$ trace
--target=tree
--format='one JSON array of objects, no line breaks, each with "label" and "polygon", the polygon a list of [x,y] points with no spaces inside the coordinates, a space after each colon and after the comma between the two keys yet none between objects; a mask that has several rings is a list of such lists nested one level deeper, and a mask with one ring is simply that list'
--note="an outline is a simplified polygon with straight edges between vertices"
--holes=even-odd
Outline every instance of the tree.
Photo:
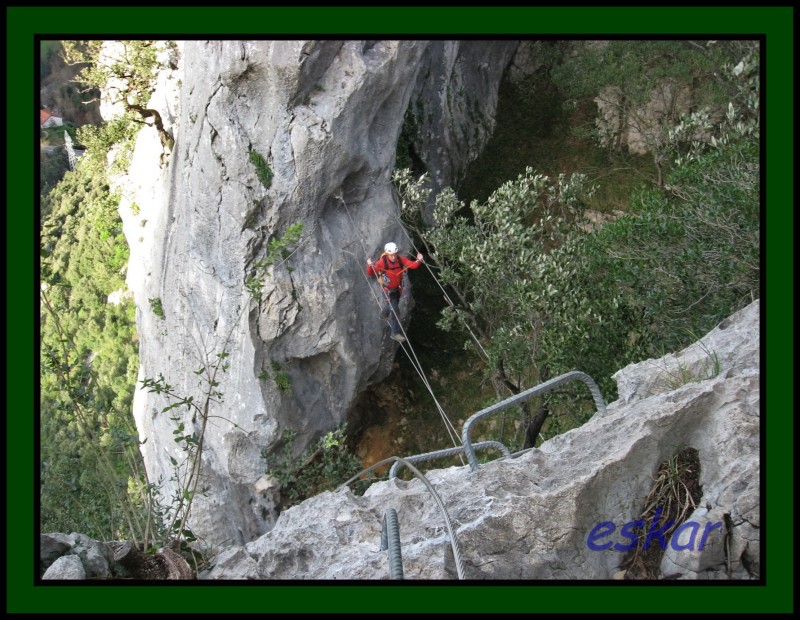
[{"label": "tree", "polygon": [[672,170],[662,191],[648,189],[633,197],[629,214],[601,232],[601,243],[618,268],[617,278],[626,291],[636,293],[627,297],[640,309],[641,323],[635,329],[653,355],[663,348],[675,349],[685,342],[686,333],[703,333],[732,313],[758,297],[760,284],[760,206],[759,111],[760,107],[759,50],[757,41],[729,42],[722,47],[709,43],[702,47],[715,62],[714,80],[729,99],[721,117],[704,107],[682,117],[667,132],[666,152],[670,154]]},{"label": "tree", "polygon": [[63,41],[64,57],[67,64],[88,64],[77,76],[76,81],[83,84],[87,89],[97,89],[103,91],[113,104],[122,108],[123,112],[120,116],[128,123],[142,124],[152,126],[156,129],[165,151],[170,152],[174,143],[174,138],[164,125],[162,117],[156,109],[149,107],[149,101],[154,90],[158,71],[170,62],[168,58],[175,48],[174,43],[170,42],[147,40],[122,40],[113,42],[99,41]]},{"label": "tree", "polygon": [[42,148],[40,151],[40,195],[43,195],[50,191],[62,178],[65,173],[69,170],[69,165],[68,156],[64,148]]},{"label": "tree", "polygon": [[[628,213],[596,229],[585,227],[581,216],[583,201],[591,194],[582,175],[550,179],[528,170],[515,181],[504,184],[483,203],[474,201],[466,208],[448,187],[436,196],[432,226],[425,225],[420,214],[430,198],[423,179],[413,180],[407,170],[395,174],[405,222],[421,237],[443,283],[451,288],[457,301],[444,308],[440,327],[463,330],[483,355],[487,371],[510,392],[577,368],[593,376],[607,397],[615,392],[611,375],[626,364],[682,347],[758,296],[760,280],[759,245],[759,59],[757,46],[742,45],[733,61],[719,64],[725,92],[733,97],[721,118],[706,107],[676,118],[674,125],[663,127],[662,153],[670,158],[670,171],[663,185],[633,194]],[[529,442],[546,417],[550,422],[549,433],[566,430],[565,418],[540,411],[535,418],[526,413]],[[641,83],[639,76],[631,76],[631,83]]]},{"label": "tree", "polygon": [[731,42],[708,42],[669,40],[615,40],[600,42],[580,42],[571,47],[552,71],[552,78],[570,102],[593,98],[599,108],[593,133],[598,142],[622,158],[632,148],[651,154],[656,170],[655,185],[662,187],[670,163],[668,130],[678,122],[680,116],[704,107],[719,111],[727,102],[727,92],[717,74],[731,54]]},{"label": "tree", "polygon": [[[425,189],[425,176],[413,181],[408,170],[396,172],[394,179],[401,197],[404,221],[423,239],[433,265],[440,270],[440,281],[452,290],[457,300],[446,307],[439,325],[445,329],[461,328],[470,334],[472,344],[483,357],[499,394],[516,394],[533,384],[542,382],[563,370],[541,355],[558,316],[559,301],[569,294],[569,271],[554,270],[548,252],[569,242],[581,222],[584,202],[593,192],[583,175],[577,174],[552,179],[529,168],[514,181],[503,184],[484,202],[472,201],[467,210],[448,187],[436,196],[432,226],[425,226],[420,215],[428,201],[430,190]],[[522,406],[528,441],[536,437],[550,411],[544,407],[533,416],[526,406]]]},{"label": "tree", "polygon": [[[123,287],[127,249],[117,211],[118,199],[110,193],[104,177],[79,163],[42,201],[40,318],[41,386],[40,396],[42,528],[51,531],[82,531],[101,539],[116,537],[124,530],[135,540],[141,540],[146,520],[143,496],[127,492],[131,480],[142,481],[143,471],[130,406],[138,368],[133,305],[129,300],[117,305],[108,303],[108,294]],[[145,489],[146,482],[132,486]]]}]

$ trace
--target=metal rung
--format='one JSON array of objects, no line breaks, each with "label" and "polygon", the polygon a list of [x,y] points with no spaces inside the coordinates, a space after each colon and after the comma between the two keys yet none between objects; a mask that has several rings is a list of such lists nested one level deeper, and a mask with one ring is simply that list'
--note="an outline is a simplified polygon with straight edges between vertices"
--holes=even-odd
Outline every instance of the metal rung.
[{"label": "metal rung", "polygon": [[[462,453],[466,450],[463,445],[454,448],[444,449],[413,456],[403,457],[406,462],[415,462],[426,461],[458,454]],[[510,450],[503,444],[497,441],[484,441],[476,444],[471,447],[475,450],[490,448],[496,449],[500,451],[507,457],[511,456]],[[396,461],[392,466],[389,473],[389,479],[396,478],[399,471],[404,465],[402,461]]]},{"label": "metal rung", "polygon": [[493,413],[499,412],[523,402],[545,392],[552,390],[561,385],[573,380],[583,381],[589,388],[594,400],[598,412],[605,416],[606,410],[605,403],[598,387],[590,376],[580,371],[571,371],[486,408],[474,414],[465,422],[462,433],[462,439],[463,449],[466,453],[471,467],[471,471],[477,470],[478,464],[470,437],[471,429],[476,421]]}]

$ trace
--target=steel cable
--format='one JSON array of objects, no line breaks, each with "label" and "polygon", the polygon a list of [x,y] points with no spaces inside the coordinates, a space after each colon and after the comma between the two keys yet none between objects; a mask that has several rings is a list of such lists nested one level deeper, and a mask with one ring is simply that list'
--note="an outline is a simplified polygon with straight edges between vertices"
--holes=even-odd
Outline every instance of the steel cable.
[{"label": "steel cable", "polygon": [[[436,397],[434,392],[422,369],[421,365],[412,346],[408,340],[407,335],[398,316],[390,302],[388,305],[398,324],[405,339],[405,343],[408,347],[402,346],[403,350],[431,396],[443,421],[448,434],[454,446],[459,446],[458,433],[454,426],[447,416],[443,408]],[[336,197],[342,202],[353,230],[366,257],[370,256],[360,238],[352,216],[342,195]],[[359,271],[365,279],[376,302],[381,310],[383,305],[374,290],[369,279],[362,268],[355,254],[346,250],[341,251],[351,255],[357,263]]]},{"label": "steel cable", "polygon": [[[427,270],[442,292],[446,301],[453,309],[457,306],[452,300],[438,279],[429,265],[425,263]],[[488,360],[489,356],[478,338],[474,333],[468,323],[465,320],[464,324],[471,336],[473,340],[486,360]],[[395,219],[401,224],[401,228],[411,244],[412,248],[419,253],[419,251],[412,238],[405,229],[400,219],[395,216]]]},{"label": "steel cable", "polygon": [[396,456],[392,456],[382,460],[364,469],[358,473],[339,487],[341,489],[357,479],[362,475],[390,462],[398,461],[402,463],[416,475],[432,495],[444,518],[446,527],[448,531],[457,572],[459,579],[464,580],[464,572],[463,563],[459,546],[449,515],[440,497],[425,476],[415,467],[409,462],[402,458]]}]

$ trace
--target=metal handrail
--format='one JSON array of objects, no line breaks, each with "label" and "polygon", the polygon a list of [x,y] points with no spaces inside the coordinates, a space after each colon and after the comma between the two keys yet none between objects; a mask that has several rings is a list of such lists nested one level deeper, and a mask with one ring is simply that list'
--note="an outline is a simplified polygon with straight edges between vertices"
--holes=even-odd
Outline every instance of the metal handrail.
[{"label": "metal handrail", "polygon": [[[417,455],[403,457],[406,462],[413,462],[426,461],[462,453],[466,450],[463,445],[454,448],[444,449]],[[489,448],[494,448],[500,451],[507,457],[512,457],[510,450],[503,444],[497,441],[485,441],[477,443],[473,446],[474,450]],[[403,466],[403,461],[396,461],[389,470],[389,479],[395,479],[399,471]]]},{"label": "metal handrail", "polygon": [[438,494],[424,475],[412,464],[397,456],[391,456],[367,467],[345,482],[339,488],[345,487],[356,480],[362,475],[392,461],[400,461],[404,463],[424,485],[432,495],[444,518],[445,524],[449,534],[450,542],[453,553],[457,574],[460,580],[464,580],[464,569],[459,544],[448,513],[445,506]]},{"label": "metal handrail", "polygon": [[574,380],[581,380],[588,386],[596,405],[597,412],[604,416],[606,412],[605,403],[598,387],[590,376],[580,371],[571,371],[511,397],[505,400],[490,406],[474,414],[465,422],[462,432],[462,448],[466,452],[472,472],[478,469],[478,463],[470,437],[471,429],[474,423],[480,419],[526,401],[533,397],[553,389],[567,382]]}]

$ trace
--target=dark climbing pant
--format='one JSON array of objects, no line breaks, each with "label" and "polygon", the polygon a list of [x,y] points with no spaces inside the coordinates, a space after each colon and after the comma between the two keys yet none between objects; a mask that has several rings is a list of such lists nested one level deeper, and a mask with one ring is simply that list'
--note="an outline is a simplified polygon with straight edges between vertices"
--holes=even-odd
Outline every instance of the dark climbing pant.
[{"label": "dark climbing pant", "polygon": [[401,294],[400,289],[383,289],[384,297],[384,307],[381,313],[382,318],[388,318],[392,336],[401,333],[401,331],[398,319],[399,315],[399,305]]}]

